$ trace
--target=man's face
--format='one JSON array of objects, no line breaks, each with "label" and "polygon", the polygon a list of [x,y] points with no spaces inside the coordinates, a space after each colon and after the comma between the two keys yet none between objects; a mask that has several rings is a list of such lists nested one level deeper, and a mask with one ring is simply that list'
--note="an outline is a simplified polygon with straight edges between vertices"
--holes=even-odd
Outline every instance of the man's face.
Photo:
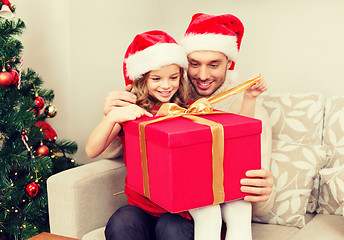
[{"label": "man's face", "polygon": [[223,53],[215,51],[194,51],[188,55],[189,66],[188,67],[188,77],[197,93],[202,96],[209,96],[215,92],[223,83],[226,77],[226,73],[232,62],[226,57]]}]

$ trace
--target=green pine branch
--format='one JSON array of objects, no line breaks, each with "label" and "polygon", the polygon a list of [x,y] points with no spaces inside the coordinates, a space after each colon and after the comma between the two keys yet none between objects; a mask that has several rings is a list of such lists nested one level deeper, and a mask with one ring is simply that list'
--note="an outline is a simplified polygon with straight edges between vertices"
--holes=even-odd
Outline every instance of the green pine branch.
[{"label": "green pine branch", "polygon": [[[42,110],[36,112],[34,99],[38,96],[43,98],[46,106],[54,101],[54,90],[43,88],[43,79],[32,69],[26,69],[22,72],[20,89],[16,86],[0,87],[0,204],[0,240],[23,240],[31,237],[43,231],[49,231],[47,191],[46,181],[51,175],[76,166],[75,160],[70,156],[77,152],[77,144],[70,140],[53,140],[45,139],[45,133],[35,125],[38,121],[45,121],[47,117]],[[25,26],[23,20],[5,20],[0,17],[0,63],[2,68],[18,70],[20,61],[17,57],[23,50],[22,43],[15,37],[21,34]],[[42,144],[49,148],[48,156],[38,156],[38,150]],[[26,190],[29,184],[35,185],[37,192],[30,190]]]}]

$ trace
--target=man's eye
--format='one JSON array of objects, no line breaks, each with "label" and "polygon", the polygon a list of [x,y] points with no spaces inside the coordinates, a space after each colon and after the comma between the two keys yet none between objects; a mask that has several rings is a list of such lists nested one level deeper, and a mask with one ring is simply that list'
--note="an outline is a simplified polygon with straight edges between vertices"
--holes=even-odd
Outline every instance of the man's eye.
[{"label": "man's eye", "polygon": [[211,64],[210,67],[215,68],[219,65],[217,64]]},{"label": "man's eye", "polygon": [[199,65],[196,63],[190,63],[191,66],[196,67]]}]

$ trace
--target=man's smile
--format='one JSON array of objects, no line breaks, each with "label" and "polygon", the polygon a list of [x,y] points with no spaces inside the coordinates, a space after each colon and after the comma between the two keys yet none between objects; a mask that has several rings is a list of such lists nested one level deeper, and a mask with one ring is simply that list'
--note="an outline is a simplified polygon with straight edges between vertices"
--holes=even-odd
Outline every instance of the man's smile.
[{"label": "man's smile", "polygon": [[204,81],[196,80],[197,85],[199,89],[204,90],[208,90],[206,89],[210,88],[214,81]]}]

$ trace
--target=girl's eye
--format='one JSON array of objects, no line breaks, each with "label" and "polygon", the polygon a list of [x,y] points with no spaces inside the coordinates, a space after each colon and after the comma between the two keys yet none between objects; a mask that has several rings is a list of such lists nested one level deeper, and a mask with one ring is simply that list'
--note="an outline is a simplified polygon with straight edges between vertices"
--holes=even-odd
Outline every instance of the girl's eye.
[{"label": "girl's eye", "polygon": [[174,80],[178,79],[180,77],[178,76],[172,76],[171,79]]},{"label": "girl's eye", "polygon": [[150,78],[154,81],[157,81],[161,79],[159,78]]}]

